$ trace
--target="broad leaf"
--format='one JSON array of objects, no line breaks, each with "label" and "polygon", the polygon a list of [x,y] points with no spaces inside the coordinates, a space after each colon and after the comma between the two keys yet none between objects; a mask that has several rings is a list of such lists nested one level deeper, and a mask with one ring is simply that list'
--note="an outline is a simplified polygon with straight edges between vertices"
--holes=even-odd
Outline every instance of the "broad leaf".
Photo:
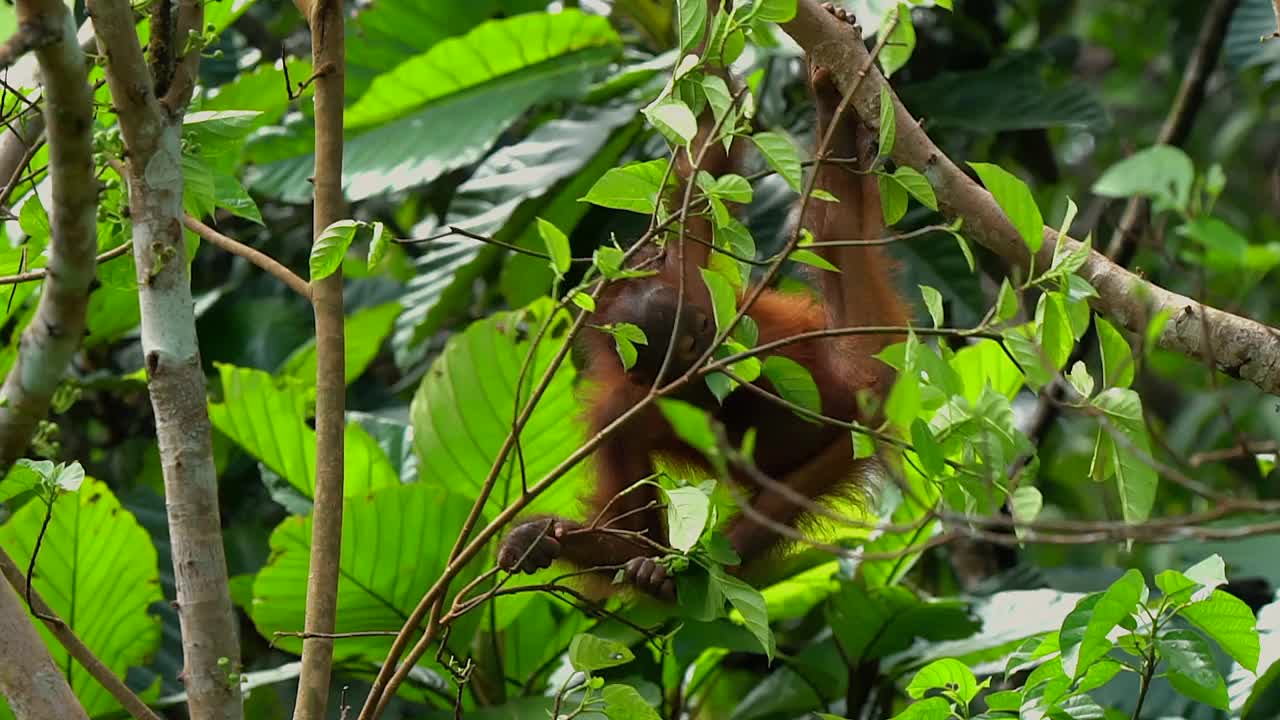
[{"label": "broad leaf", "polygon": [[[148,534],[102,482],[88,478],[80,492],[63,496],[55,502],[52,520],[42,539],[33,582],[34,588],[108,669],[118,677],[124,677],[128,668],[144,666],[160,644],[161,629],[159,618],[149,613],[152,605],[163,602],[159,580],[156,550]],[[90,717],[122,711],[121,707],[49,633],[42,622],[33,620],[56,665],[66,671],[71,688]],[[44,503],[28,501],[0,529],[0,544],[21,568],[26,569],[46,514]],[[155,699],[157,686],[143,693],[144,699]]]}]

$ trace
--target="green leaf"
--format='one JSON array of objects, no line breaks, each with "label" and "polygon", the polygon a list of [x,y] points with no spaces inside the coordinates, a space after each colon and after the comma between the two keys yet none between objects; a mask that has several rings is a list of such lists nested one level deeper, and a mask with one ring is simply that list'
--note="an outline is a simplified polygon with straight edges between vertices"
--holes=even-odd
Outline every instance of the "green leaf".
[{"label": "green leaf", "polygon": [[752,141],[758,149],[771,169],[778,173],[795,192],[802,192],[802,166],[799,154],[793,142],[785,135],[775,132],[760,132],[751,136]]},{"label": "green leaf", "polygon": [[893,173],[892,178],[913,197],[924,206],[934,211],[938,210],[936,196],[931,185],[926,177],[913,168],[906,166],[899,166]]},{"label": "green leaf", "polygon": [[768,614],[767,607],[760,592],[736,577],[725,575],[721,572],[716,574],[715,578],[723,595],[740,615],[747,628],[758,641],[767,658],[771,661],[776,651],[776,641],[768,623]]},{"label": "green leaf", "polygon": [[1227,698],[1224,679],[1218,671],[1211,651],[1205,639],[1193,630],[1173,629],[1160,634],[1156,639],[1155,646],[1161,660],[1169,663],[1170,669],[1178,673],[1191,683],[1199,687],[1201,696],[1210,695],[1214,706],[1225,709]]},{"label": "green leaf", "polygon": [[834,272],[839,272],[838,268],[820,255],[813,251],[804,249],[795,249],[789,257],[792,261],[811,266],[824,270]]},{"label": "green leaf", "polygon": [[899,3],[885,15],[879,32],[883,34],[895,17],[897,21],[881,50],[879,59],[885,78],[890,77],[907,63],[915,49],[916,36],[909,8],[903,3]]},{"label": "green leaf", "polygon": [[942,327],[944,319],[943,310],[943,301],[941,293],[933,287],[925,285],[919,285],[926,306],[933,322],[934,327],[938,328]]},{"label": "green leaf", "polygon": [[808,369],[796,361],[781,355],[770,355],[764,359],[763,374],[782,399],[816,413],[821,413],[822,409],[819,390]]},{"label": "green leaf", "polygon": [[[439,486],[432,484],[423,482],[387,487],[371,493],[344,498],[341,546],[338,574],[336,633],[378,632],[402,622],[443,570],[471,503]],[[308,574],[310,569],[312,517],[293,515],[282,521],[271,533],[269,558],[253,582],[253,602],[249,609],[254,624],[264,637],[273,638],[276,647],[295,654],[301,652],[301,638],[275,635],[276,631],[291,633],[304,626]],[[394,638],[380,635],[348,638],[334,646],[335,661],[352,663],[387,655]],[[476,576],[477,569],[474,565],[461,572],[458,588]],[[464,631],[450,637],[466,644],[470,640]]]},{"label": "green leaf", "polygon": [[714,318],[717,330],[723,330],[737,313],[737,296],[731,283],[722,274],[702,267],[700,273],[704,283],[710,294]]},{"label": "green leaf", "polygon": [[887,84],[881,86],[879,95],[880,111],[879,118],[880,122],[879,133],[878,152],[881,157],[887,157],[891,155],[896,141],[896,116],[891,96]]},{"label": "green leaf", "polygon": [[679,145],[686,146],[692,141],[697,132],[697,118],[686,104],[674,98],[667,98],[647,107],[642,112],[652,125],[670,140],[674,142],[678,140]]},{"label": "green leaf", "polygon": [[934,437],[927,423],[921,418],[917,418],[911,423],[911,437],[912,447],[915,451],[927,476],[932,477],[939,477],[945,469],[945,454],[943,449]]},{"label": "green leaf", "polygon": [[536,219],[539,233],[550,256],[550,265],[558,278],[562,278],[569,269],[571,264],[571,252],[568,238],[558,227],[540,217]]},{"label": "green leaf", "polygon": [[1018,296],[1011,286],[1007,277],[1002,279],[1001,285],[998,296],[996,307],[995,319],[1001,322],[1006,321],[1014,317],[1018,311],[1019,303]]},{"label": "green leaf", "polygon": [[1095,385],[1094,381],[1083,361],[1076,361],[1067,377],[1071,385],[1080,396],[1087,399],[1092,396]]},{"label": "green leaf", "polygon": [[908,208],[908,195],[905,188],[891,175],[880,173],[877,177],[883,216],[885,225],[893,225],[903,218]]},{"label": "green leaf", "polygon": [[682,401],[661,397],[657,402],[663,414],[681,440],[703,453],[713,453],[717,446],[716,438],[709,415],[693,405]]},{"label": "green leaf", "polygon": [[622,665],[632,661],[635,657],[628,647],[618,642],[589,634],[582,633],[574,636],[569,646],[568,657],[571,665],[577,670],[583,672],[593,672]]},{"label": "green leaf", "polygon": [[1029,486],[1020,486],[1010,495],[1010,508],[1013,519],[1020,523],[1029,523],[1034,521],[1043,508],[1043,496],[1037,488]]},{"label": "green leaf", "polygon": [[[38,490],[42,484],[42,474],[36,469],[31,466],[38,462],[22,458],[17,460],[14,466],[4,478],[0,480],[0,503],[4,503],[27,492]],[[52,467],[52,461],[38,461],[48,463]]]},{"label": "green leaf", "polygon": [[373,234],[367,256],[367,267],[371,270],[375,269],[380,263],[391,243],[391,237],[386,231],[385,225],[381,222],[375,222],[373,225]]},{"label": "green leaf", "polygon": [[666,516],[670,546],[681,552],[688,552],[696,544],[706,527],[710,509],[710,497],[697,487],[687,486],[663,490],[667,500]]},{"label": "green leaf", "polygon": [[[161,621],[149,611],[164,600],[160,587],[156,549],[147,532],[101,481],[88,479],[80,493],[62,496],[55,503],[52,518],[41,543],[33,584],[48,604],[99,660],[117,677],[124,677],[130,668],[146,666],[160,645]],[[119,704],[52,636],[43,623],[32,619],[35,629],[42,636],[55,665],[62,670],[85,711],[92,718],[123,712]],[[45,517],[45,504],[30,501],[15,511],[0,529],[0,545],[22,569],[28,566]],[[154,688],[143,699],[155,699]]]},{"label": "green leaf", "polygon": [[679,0],[676,4],[679,33],[679,48],[681,52],[689,51],[701,40],[706,30],[706,22],[707,6],[704,0]]},{"label": "green leaf", "polygon": [[1060,633],[1063,671],[1072,678],[1079,677],[1092,663],[1101,658],[1110,650],[1111,644],[1107,636],[1114,628],[1127,620],[1136,610],[1146,586],[1140,572],[1130,569],[1104,592],[1092,594],[1081,600],[1064,621]]},{"label": "green leaf", "polygon": [[1137,523],[1147,519],[1153,506],[1158,482],[1158,475],[1151,465],[1150,441],[1143,414],[1140,397],[1135,391],[1110,387],[1093,398],[1092,405],[1103,412],[1108,424],[1101,429],[1105,433],[1120,433],[1111,443],[1111,469],[1114,474],[1121,501],[1123,516],[1126,522]]},{"label": "green leaf", "polygon": [[346,253],[352,243],[361,223],[354,220],[340,220],[329,225],[313,243],[310,258],[310,280],[313,282],[327,277],[340,268]]},{"label": "green leaf", "polygon": [[1178,614],[1214,641],[1229,655],[1249,671],[1256,673],[1260,651],[1260,646],[1255,617],[1249,606],[1237,598],[1221,590],[1214,589],[1207,598],[1183,607]]},{"label": "green leaf", "polygon": [[558,58],[591,48],[616,47],[620,41],[607,18],[569,8],[556,13],[525,13],[483,23],[465,34],[441,40],[427,51],[403,61],[392,70],[377,77],[356,103],[347,109],[345,124],[350,131],[400,118],[437,99],[497,82]]},{"label": "green leaf", "polygon": [[904,711],[894,716],[891,720],[949,720],[954,717],[951,708],[951,702],[941,697],[931,697],[911,705]]},{"label": "green leaf", "polygon": [[1140,151],[1110,167],[1092,186],[1093,193],[1107,197],[1126,197],[1135,195],[1151,197],[1177,209],[1186,209],[1190,200],[1191,187],[1194,181],[1194,166],[1188,155],[1179,148],[1166,145],[1157,145]]},{"label": "green leaf", "polygon": [[1029,188],[1020,179],[997,165],[988,163],[970,162],[970,166],[976,171],[983,183],[1020,234],[1028,248],[1034,253],[1039,251],[1043,241],[1044,224],[1041,213]]},{"label": "green leaf", "polygon": [[796,0],[754,0],[750,15],[752,19],[764,22],[784,23],[794,19],[796,12]]},{"label": "green leaf", "polygon": [[1230,704],[1227,687],[1224,678],[1213,668],[1213,673],[1216,679],[1216,684],[1207,687],[1188,676],[1187,674],[1176,669],[1171,669],[1165,674],[1171,686],[1181,694],[1197,702],[1224,710],[1228,710]]},{"label": "green leaf", "polygon": [[[259,370],[216,363],[223,391],[223,402],[209,404],[210,419],[218,430],[308,498],[314,497],[316,437],[308,422],[312,409],[313,389],[289,378],[276,379]],[[377,489],[400,484],[399,476],[373,438],[357,423],[346,423],[344,437],[344,457],[346,472],[343,494],[347,497],[367,494]]]},{"label": "green leaf", "polygon": [[1225,564],[1221,556],[1215,553],[1189,568],[1185,573],[1187,578],[1205,587],[1216,588],[1227,583]]},{"label": "green leaf", "polygon": [[593,186],[581,200],[600,206],[648,214],[653,213],[656,208],[667,166],[667,159],[658,159],[645,162],[635,162],[622,167],[608,170]]},{"label": "green leaf", "polygon": [[[349,385],[362,375],[377,356],[394,327],[395,322],[403,310],[398,301],[362,308],[344,318],[345,383]],[[314,336],[287,356],[276,371],[276,375],[286,375],[295,379],[304,385],[314,387],[316,380],[316,350]]]},{"label": "green leaf", "polygon": [[978,689],[976,678],[969,668],[957,660],[949,658],[944,658],[930,663],[916,673],[906,690],[908,696],[914,699],[920,699],[930,690],[939,689],[955,696],[966,705],[976,696]]},{"label": "green leaf", "polygon": [[1054,370],[1060,370],[1070,357],[1074,342],[1072,328],[1062,296],[1056,293],[1043,294],[1037,310],[1037,322],[1039,326],[1038,340],[1044,356]]},{"label": "green leaf", "polygon": [[601,694],[604,701],[604,708],[605,714],[609,719],[628,720],[661,720],[661,717],[655,709],[649,705],[635,688],[629,685],[621,684],[609,684],[602,689]]},{"label": "green leaf", "polygon": [[1128,388],[1133,381],[1135,369],[1133,356],[1128,342],[1109,320],[1100,316],[1095,316],[1093,320],[1096,329],[1101,355],[1103,375],[1103,385],[1107,387]]}]

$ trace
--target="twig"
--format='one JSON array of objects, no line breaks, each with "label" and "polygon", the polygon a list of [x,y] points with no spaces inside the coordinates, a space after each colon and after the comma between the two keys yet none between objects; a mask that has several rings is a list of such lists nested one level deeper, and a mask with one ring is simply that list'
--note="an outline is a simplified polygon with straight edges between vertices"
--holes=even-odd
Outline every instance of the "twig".
[{"label": "twig", "polygon": [[216,247],[245,259],[279,280],[303,298],[310,301],[312,293],[309,283],[269,255],[214,230],[190,214],[184,214],[183,224],[203,239]]},{"label": "twig", "polygon": [[[47,277],[47,268],[40,268],[29,271],[7,276],[0,276],[0,286],[43,280]],[[99,265],[132,252],[132,243],[126,242],[116,247],[97,255],[94,263]]]}]

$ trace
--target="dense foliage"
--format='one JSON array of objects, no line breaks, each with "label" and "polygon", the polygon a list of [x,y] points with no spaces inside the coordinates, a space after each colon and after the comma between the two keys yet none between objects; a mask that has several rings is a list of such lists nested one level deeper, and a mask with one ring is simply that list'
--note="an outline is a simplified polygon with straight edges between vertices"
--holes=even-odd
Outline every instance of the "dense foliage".
[{"label": "dense foliage", "polygon": [[[624,594],[599,605],[580,595],[564,567],[516,578],[493,572],[496,538],[450,582],[443,640],[424,655],[384,717],[463,717],[936,718],[1273,718],[1280,710],[1280,614],[1272,603],[1280,576],[1275,454],[1280,422],[1275,395],[1158,343],[1171,317],[1109,318],[1089,305],[1099,292],[1079,272],[1092,247],[1158,286],[1266,324],[1280,324],[1273,271],[1280,262],[1274,101],[1280,86],[1280,41],[1269,1],[942,1],[913,3],[849,2],[871,44],[890,34],[877,58],[894,91],[939,147],[990,192],[1032,252],[1064,233],[1088,242],[1058,245],[1051,265],[1025,269],[974,242],[927,175],[891,158],[906,118],[880,114],[878,175],[891,251],[916,312],[911,336],[880,356],[899,371],[880,426],[852,428],[858,453],[882,452],[887,465],[865,497],[845,500],[757,588],[724,571],[736,561],[720,531],[735,502],[725,478],[661,474],[679,608]],[[546,3],[542,0],[349,3],[344,183],[351,215],[310,244],[314,129],[305,23],[285,3],[208,2],[199,87],[182,129],[183,210],[311,279],[345,273],[347,407],[342,548],[332,717],[342,701],[358,709],[397,632],[447,566],[474,504],[482,527],[516,502],[525,514],[572,509],[591,481],[571,336],[598,280],[625,277],[621,259],[636,240],[675,238],[669,159],[689,146],[703,108],[749,147],[741,173],[698,178],[698,194],[715,226],[718,252],[704,276],[725,341],[699,379],[722,397],[740,383],[767,376],[783,397],[778,413],[818,414],[814,383],[796,363],[753,357],[754,327],[734,320],[741,291],[776,265],[779,286],[801,293],[825,263],[794,228],[794,204],[828,201],[807,182],[814,121],[800,48],[778,27],[795,13],[795,1],[762,0],[708,16],[701,0]],[[139,341],[138,273],[128,252],[100,263],[82,349],[29,453],[0,484],[0,546],[25,570],[37,551],[33,585],[97,655],[147,701],[180,716],[182,659],[158,449]],[[232,593],[240,617],[244,667],[227,675],[247,690],[246,717],[288,718],[302,640],[316,478],[315,342],[311,304],[256,266],[187,234]],[[9,192],[0,267],[13,272],[44,267],[50,232],[42,148]],[[123,150],[107,87],[99,86],[95,138],[101,182],[97,245],[104,254],[130,241],[129,189],[105,159]],[[749,461],[750,448],[729,447],[704,413],[672,399],[654,399],[681,436],[719,467]],[[1203,50],[1207,5],[1233,6],[1203,95],[1179,110],[1179,84]],[[13,283],[5,305],[0,371],[11,368],[41,284]],[[40,628],[90,717],[119,717],[122,709]],[[749,91],[737,94],[707,70],[708,57],[728,60]],[[625,363],[647,339],[633,327],[609,327]],[[1127,198],[1145,199],[1134,238],[1116,232]],[[1177,112],[1190,129],[1174,139],[1159,134]],[[27,105],[7,90],[0,110],[15,118]],[[0,6],[0,36],[16,27],[11,9]]]}]

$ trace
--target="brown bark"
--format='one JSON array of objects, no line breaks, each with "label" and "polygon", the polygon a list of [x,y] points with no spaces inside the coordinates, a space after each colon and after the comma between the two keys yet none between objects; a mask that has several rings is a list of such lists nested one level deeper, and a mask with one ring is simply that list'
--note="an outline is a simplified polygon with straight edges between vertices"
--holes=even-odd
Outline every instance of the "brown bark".
[{"label": "brown bark", "polygon": [[[344,469],[345,385],[343,277],[340,267],[333,275],[312,282],[311,291],[316,329],[316,486],[314,496],[311,553],[301,671],[294,717],[299,720],[321,720],[326,717],[334,641],[325,635],[335,631],[338,575],[341,551]],[[309,9],[314,69],[315,149],[313,232],[317,239],[326,227],[344,217],[345,207],[341,183],[343,152],[343,103],[345,76],[345,57],[342,3],[337,0],[322,0],[302,9]]]}]

